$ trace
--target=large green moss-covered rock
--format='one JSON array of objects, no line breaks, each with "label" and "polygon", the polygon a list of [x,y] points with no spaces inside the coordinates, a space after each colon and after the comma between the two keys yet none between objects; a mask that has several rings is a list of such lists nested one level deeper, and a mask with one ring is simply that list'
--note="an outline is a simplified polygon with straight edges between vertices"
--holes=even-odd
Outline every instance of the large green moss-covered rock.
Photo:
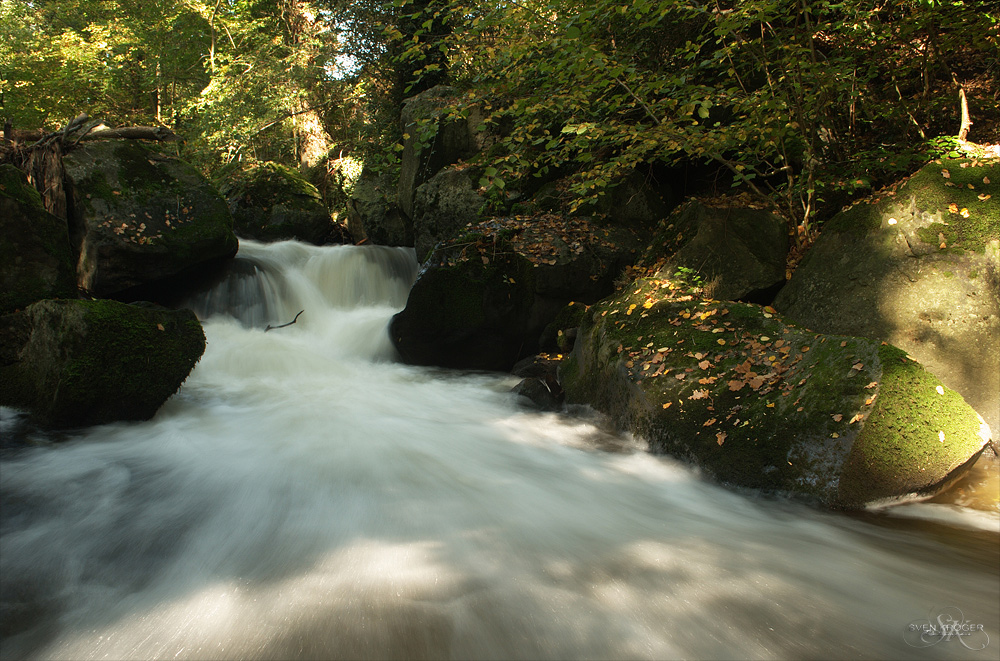
[{"label": "large green moss-covered rock", "polygon": [[621,426],[647,439],[652,449],[690,461],[718,480],[738,486],[799,495],[835,507],[852,508],[934,494],[971,465],[989,439],[989,429],[965,401],[896,347],[864,338],[819,334],[789,325],[760,306],[698,299],[662,279],[643,279],[588,310],[574,349],[559,371],[568,401],[588,403],[607,413]]},{"label": "large green moss-covered rock", "polygon": [[76,283],[66,223],[47,212],[37,191],[28,184],[23,173],[12,165],[0,165],[0,313],[11,311],[44,298],[76,297]]},{"label": "large green moss-covered rock", "polygon": [[181,385],[204,351],[205,339],[200,323],[191,311],[128,304],[107,300],[44,300],[21,311],[0,317],[0,404],[28,410],[41,423],[58,427],[91,425],[120,420],[141,420],[150,418]]},{"label": "large green moss-covered rock", "polygon": [[345,242],[346,229],[334,221],[318,190],[297,171],[277,163],[267,162],[232,177],[223,187],[234,221],[235,231],[241,236],[262,241],[294,239],[318,245]]},{"label": "large green moss-covered rock", "polygon": [[186,162],[151,151],[134,140],[83,143],[65,155],[63,160],[72,200],[69,219],[71,243],[79,256],[77,270],[79,286],[97,296],[116,295],[130,288],[152,283],[215,263],[236,253],[238,244],[226,202],[210,182]]},{"label": "large green moss-covered rock", "polygon": [[930,164],[896,187],[839,214],[824,225],[823,233],[773,304],[789,318],[816,331],[858,335],[888,341],[907,351],[949,386],[961,393],[994,429],[1000,428],[1000,167],[999,163],[954,159]]}]

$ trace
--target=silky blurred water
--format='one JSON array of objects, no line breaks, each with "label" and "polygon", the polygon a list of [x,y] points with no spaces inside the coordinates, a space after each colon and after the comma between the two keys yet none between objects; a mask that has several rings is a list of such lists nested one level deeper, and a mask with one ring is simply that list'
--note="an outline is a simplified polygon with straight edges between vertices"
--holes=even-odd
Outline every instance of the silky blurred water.
[{"label": "silky blurred water", "polygon": [[[375,247],[312,247],[290,242],[268,245],[244,242],[232,277],[191,303],[205,321],[208,351],[182,388],[150,422],[89,428],[57,443],[39,432],[26,432],[35,446],[5,451],[0,464],[0,608],[3,658],[113,659],[474,658],[509,659],[994,658],[1000,646],[1000,515],[945,502],[850,516],[719,488],[680,463],[646,454],[640,441],[613,433],[585,410],[559,414],[531,412],[510,395],[510,378],[415,368],[398,364],[385,326],[403,305],[417,269],[411,250]],[[926,627],[959,620],[968,635],[920,637]],[[25,434],[19,414],[4,408],[0,432]],[[296,324],[266,332],[264,328],[289,322],[302,309]]]}]

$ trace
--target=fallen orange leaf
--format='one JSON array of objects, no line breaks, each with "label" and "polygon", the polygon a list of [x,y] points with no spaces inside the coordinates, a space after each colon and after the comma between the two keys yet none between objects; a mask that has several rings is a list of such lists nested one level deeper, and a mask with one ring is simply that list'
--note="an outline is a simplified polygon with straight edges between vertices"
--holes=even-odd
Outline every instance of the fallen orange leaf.
[{"label": "fallen orange leaf", "polygon": [[724,442],[727,437],[727,433],[725,432],[720,432],[716,435],[718,446],[722,446]]},{"label": "fallen orange leaf", "polygon": [[843,419],[843,415],[838,413],[839,414],[833,414],[832,417],[835,422],[839,422]]}]

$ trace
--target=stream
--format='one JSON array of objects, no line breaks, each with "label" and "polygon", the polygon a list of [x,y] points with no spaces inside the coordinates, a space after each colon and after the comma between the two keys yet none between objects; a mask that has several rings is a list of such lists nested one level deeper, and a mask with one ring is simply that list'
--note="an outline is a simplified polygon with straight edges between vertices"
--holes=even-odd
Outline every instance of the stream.
[{"label": "stream", "polygon": [[411,367],[397,362],[386,324],[403,305],[417,271],[412,249],[243,242],[232,276],[189,303],[204,321],[208,350],[180,390],[149,422],[110,424],[55,436],[31,429],[19,412],[0,408],[0,433],[23,439],[0,452],[0,655],[5,659],[382,659],[405,658],[502,659],[995,659],[1000,646],[1000,516],[995,506],[969,507],[953,498],[858,514],[837,513],[713,485],[686,464],[646,453],[642,441],[616,432],[588,408],[541,414],[512,396],[513,376]]}]

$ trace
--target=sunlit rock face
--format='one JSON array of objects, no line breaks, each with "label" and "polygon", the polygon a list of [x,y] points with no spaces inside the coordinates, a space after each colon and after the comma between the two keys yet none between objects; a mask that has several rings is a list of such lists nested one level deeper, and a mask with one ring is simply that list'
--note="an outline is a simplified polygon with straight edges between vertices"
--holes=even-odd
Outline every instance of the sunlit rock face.
[{"label": "sunlit rock face", "polygon": [[989,430],[973,409],[904,352],[888,344],[862,338],[819,334],[789,324],[760,306],[700,298],[664,279],[642,279],[587,310],[573,353],[559,371],[569,401],[588,403],[610,415],[619,425],[647,439],[653,449],[692,462],[719,481],[738,486],[792,494],[835,507],[855,508],[934,495],[971,466],[989,439]]},{"label": "sunlit rock face", "polygon": [[962,394],[994,430],[1000,428],[1000,194],[1000,165],[963,159],[950,159],[929,164],[905,182],[841,213],[823,226],[823,233],[773,304],[790,319],[816,331],[864,336],[887,341],[907,351],[947,385]]}]

